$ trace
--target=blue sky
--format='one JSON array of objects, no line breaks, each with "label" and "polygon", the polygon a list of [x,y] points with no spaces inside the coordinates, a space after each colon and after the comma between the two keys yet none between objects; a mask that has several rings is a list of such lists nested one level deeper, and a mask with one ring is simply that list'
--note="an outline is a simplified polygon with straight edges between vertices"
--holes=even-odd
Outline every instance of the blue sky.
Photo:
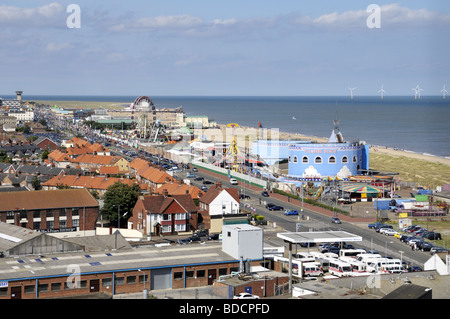
[{"label": "blue sky", "polygon": [[[355,87],[354,95],[377,95],[382,83],[387,95],[409,95],[418,83],[423,90],[422,95],[439,95],[444,83],[450,88],[450,46],[448,34],[450,27],[450,2],[445,0],[435,1],[323,1],[254,1],[175,0],[157,1],[131,0],[125,1],[72,0],[68,1],[18,0],[5,0],[0,5],[0,64],[2,75],[0,79],[0,94],[11,94],[21,88],[25,94],[87,95],[302,95],[350,95],[349,87]],[[69,29],[65,22],[70,14],[65,10],[71,2],[81,7],[81,29]],[[380,28],[368,28],[367,23],[370,14],[366,9],[371,3],[380,6]]]}]

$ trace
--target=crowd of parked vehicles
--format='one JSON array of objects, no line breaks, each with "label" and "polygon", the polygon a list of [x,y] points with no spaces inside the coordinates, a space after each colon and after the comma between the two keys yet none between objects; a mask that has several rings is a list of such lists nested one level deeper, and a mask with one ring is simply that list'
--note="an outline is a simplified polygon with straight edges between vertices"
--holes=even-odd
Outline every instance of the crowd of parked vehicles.
[{"label": "crowd of parked vehicles", "polygon": [[418,225],[411,225],[404,227],[401,231],[394,230],[393,226],[385,224],[381,222],[376,222],[367,226],[370,228],[381,234],[388,236],[392,236],[398,239],[402,242],[408,245],[413,250],[429,251],[432,254],[443,252],[448,252],[449,250],[443,247],[436,246],[432,243],[426,240],[442,240],[441,233],[437,232],[433,230],[429,230]]}]

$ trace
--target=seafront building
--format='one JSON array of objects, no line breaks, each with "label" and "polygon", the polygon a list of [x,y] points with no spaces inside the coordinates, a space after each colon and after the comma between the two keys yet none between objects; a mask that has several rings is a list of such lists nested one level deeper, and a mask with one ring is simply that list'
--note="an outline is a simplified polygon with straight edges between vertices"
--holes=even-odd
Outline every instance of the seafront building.
[{"label": "seafront building", "polygon": [[273,165],[284,160],[288,162],[288,176],[300,179],[320,179],[326,177],[345,179],[351,176],[359,175],[365,172],[369,169],[369,145],[361,141],[353,141],[349,142],[345,141],[339,129],[338,121],[335,121],[335,126],[327,143],[317,143],[313,141],[279,141],[261,140],[255,141],[252,145],[252,152],[260,158],[264,160],[268,165]]}]

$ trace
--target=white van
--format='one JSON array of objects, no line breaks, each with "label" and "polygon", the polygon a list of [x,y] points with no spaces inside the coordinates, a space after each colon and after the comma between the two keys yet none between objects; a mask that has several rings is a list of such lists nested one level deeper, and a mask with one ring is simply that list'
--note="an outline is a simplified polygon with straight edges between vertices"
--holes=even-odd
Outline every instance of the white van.
[{"label": "white van", "polygon": [[356,259],[359,254],[363,254],[367,252],[363,249],[341,249],[339,252],[339,259],[346,261],[349,261],[353,259]]},{"label": "white van", "polygon": [[356,256],[358,257],[356,259],[359,261],[363,261],[361,262],[367,263],[371,262],[371,260],[379,259],[383,257],[379,254],[375,254],[363,253]]},{"label": "white van", "polygon": [[323,271],[321,268],[321,264],[318,262],[305,262],[307,263],[303,263],[303,276],[307,277],[314,276],[323,276]]},{"label": "white van", "polygon": [[330,259],[329,262],[329,273],[336,276],[341,277],[348,276],[352,276],[352,271],[351,266],[349,263],[336,259]]},{"label": "white van", "polygon": [[368,264],[367,269],[368,272],[377,273],[397,273],[402,272],[402,265],[400,260],[398,259],[394,259],[382,258],[380,259],[374,260],[370,263]]},{"label": "white van", "polygon": [[233,185],[238,185],[238,181],[234,178],[231,178],[230,180],[230,184]]}]

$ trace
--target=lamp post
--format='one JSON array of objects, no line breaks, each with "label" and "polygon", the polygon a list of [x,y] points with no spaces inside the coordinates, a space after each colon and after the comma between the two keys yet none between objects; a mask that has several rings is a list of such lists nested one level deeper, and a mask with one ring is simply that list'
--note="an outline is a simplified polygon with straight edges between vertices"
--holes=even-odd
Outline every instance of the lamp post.
[{"label": "lamp post", "polygon": [[145,272],[140,269],[138,269],[138,271],[143,273],[144,286],[143,293],[143,299],[148,299],[148,289],[145,288],[146,276]]}]

